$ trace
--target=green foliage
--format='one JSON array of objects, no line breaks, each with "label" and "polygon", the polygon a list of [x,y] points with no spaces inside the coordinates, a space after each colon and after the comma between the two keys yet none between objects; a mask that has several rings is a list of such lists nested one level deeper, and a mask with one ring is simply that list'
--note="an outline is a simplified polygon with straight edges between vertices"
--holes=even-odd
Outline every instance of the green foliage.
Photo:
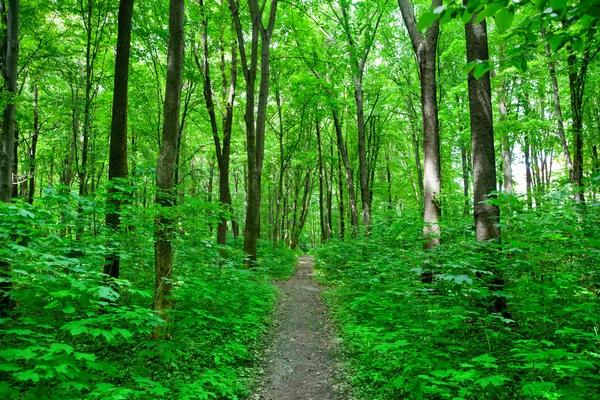
[{"label": "green foliage", "polygon": [[[156,209],[124,204],[122,232],[110,233],[104,227],[105,200],[82,199],[65,188],[50,190],[33,206],[24,203],[0,204],[0,257],[3,266],[10,265],[10,273],[0,278],[12,283],[11,297],[15,305],[8,317],[0,320],[0,398],[179,399],[239,398],[247,394],[251,385],[252,371],[277,293],[270,279],[288,277],[293,271],[297,255],[293,252],[264,245],[261,249],[260,268],[248,269],[243,267],[244,253],[236,247],[216,247],[211,230],[218,220],[221,210],[210,203],[194,200],[172,210],[178,229],[173,240],[177,250],[173,279],[176,308],[169,313],[173,340],[151,340],[152,329],[166,322],[152,312],[153,264],[153,222]],[[101,273],[106,255],[114,250],[120,253],[122,279],[109,283]],[[125,182],[120,182],[121,188],[133,198],[137,190]]]},{"label": "green foliage", "polygon": [[[600,388],[598,373],[600,369],[598,278],[600,256],[597,207],[593,202],[585,215],[578,215],[566,191],[547,195],[543,208],[524,211],[523,203],[514,196],[500,195],[498,201],[502,209],[503,242],[501,246],[475,242],[470,228],[471,220],[465,220],[445,229],[443,244],[431,252],[423,252],[415,232],[418,219],[406,216],[375,223],[370,239],[345,242],[333,241],[322,246],[316,251],[319,279],[334,288],[327,293],[351,363],[351,380],[360,398],[377,399],[418,398],[441,399],[485,399],[595,398]],[[502,314],[490,312],[489,307],[497,296],[505,297],[510,308]],[[502,273],[506,282],[505,289],[499,292],[490,279],[494,273]],[[434,275],[433,284],[425,283],[428,272]]]}]

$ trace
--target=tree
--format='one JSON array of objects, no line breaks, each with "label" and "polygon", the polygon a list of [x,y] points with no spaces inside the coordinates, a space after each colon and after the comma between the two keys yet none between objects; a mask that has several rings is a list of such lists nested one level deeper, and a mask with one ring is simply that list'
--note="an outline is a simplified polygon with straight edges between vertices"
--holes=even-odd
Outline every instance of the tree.
[{"label": "tree", "polygon": [[[257,259],[257,242],[260,232],[261,185],[263,164],[264,160],[266,117],[269,89],[269,83],[270,45],[275,23],[278,0],[271,0],[270,5],[267,26],[263,24],[264,5],[259,5],[257,0],[248,0],[251,23],[251,38],[249,60],[246,48],[247,42],[240,17],[238,0],[229,0],[230,8],[234,20],[237,36],[243,73],[246,84],[246,103],[244,116],[246,132],[247,166],[248,172],[247,201],[244,237],[244,251],[249,254],[251,263]],[[260,71],[260,80],[258,92],[258,102],[256,106],[256,78]]]},{"label": "tree", "polygon": [[[106,225],[114,234],[118,233],[121,222],[119,211],[122,201],[123,191],[117,189],[118,179],[125,179],[128,175],[127,142],[128,81],[129,75],[129,65],[133,6],[134,0],[121,0],[119,6],[117,48],[115,66],[112,114],[108,177],[110,184],[108,201],[110,210],[106,217]],[[104,268],[104,273],[113,278],[119,278],[120,260],[119,253],[115,251],[108,255]]]},{"label": "tree", "polygon": [[0,159],[0,201],[5,202],[10,202],[11,198],[13,181],[13,172],[15,137],[15,114],[16,106],[14,97],[16,94],[18,72],[17,67],[19,48],[19,0],[9,0],[8,3],[5,1],[0,1],[0,11],[5,29],[1,47],[0,61],[2,68],[3,84],[3,93],[5,101],[2,119],[2,131]]},{"label": "tree", "polygon": [[[184,8],[185,0],[171,0],[169,11],[169,38],[167,64],[167,77],[165,93],[162,144],[158,160],[156,178],[157,188],[156,203],[159,207],[158,215],[155,221],[156,230],[155,237],[155,291],[152,308],[162,314],[172,307],[172,299],[170,298],[173,286],[170,280],[173,268],[173,249],[171,241],[173,233],[172,221],[168,209],[174,205],[175,201],[174,175],[177,152],[179,131],[179,115],[184,57],[185,36],[184,31]],[[154,334],[160,336],[159,331]]]},{"label": "tree", "polygon": [[[11,201],[13,181],[13,168],[15,149],[15,112],[16,108],[15,99],[18,72],[17,68],[19,49],[19,0],[9,0],[8,3],[0,0],[0,11],[3,23],[6,27],[1,47],[0,60],[4,84],[3,91],[5,104],[2,116],[2,122],[0,158],[0,201],[7,203]],[[0,277],[4,279],[0,284],[0,316],[5,316],[11,305],[10,292],[12,284],[9,278],[10,270],[10,264],[4,260],[0,260]]]},{"label": "tree", "polygon": [[376,34],[386,5],[375,4],[375,10],[362,10],[366,15],[365,20],[356,19],[352,25],[349,12],[352,7],[348,1],[340,0],[340,13],[332,7],[333,12],[342,28],[347,42],[349,59],[352,71],[352,76],[356,109],[359,165],[359,178],[360,182],[363,226],[368,229],[371,218],[371,203],[369,175],[367,156],[368,150],[364,109],[364,101],[363,82],[365,73],[366,63],[374,43]]},{"label": "tree", "polygon": [[[423,213],[425,225],[423,229],[424,239],[424,248],[430,249],[440,244],[441,230],[439,224],[441,213],[441,172],[440,141],[438,121],[436,70],[436,61],[437,43],[439,32],[439,21],[435,21],[428,27],[424,36],[419,32],[413,9],[408,0],[397,0],[411,40],[412,45],[419,67],[421,86],[421,98],[423,129],[424,172],[423,183]],[[432,0],[432,9],[441,6],[441,0]]]},{"label": "tree", "polygon": [[[471,145],[473,164],[473,205],[476,237],[477,241],[485,242],[493,240],[500,241],[500,234],[499,221],[500,211],[498,205],[488,202],[496,188],[496,177],[493,120],[491,98],[490,72],[486,71],[481,77],[476,77],[474,69],[469,72],[468,79],[469,104],[471,131]],[[467,63],[488,62],[489,58],[486,20],[476,23],[477,15],[475,14],[465,27],[467,58]],[[501,271],[494,270],[488,287],[493,291],[501,290],[505,284]],[[506,308],[505,298],[497,295],[489,308],[494,312],[503,312]]]},{"label": "tree", "polygon": [[[220,65],[222,82],[221,92],[225,110],[222,117],[222,141],[219,133],[213,88],[212,84],[209,57],[208,30],[208,10],[204,9],[202,23],[202,45],[203,53],[202,62],[194,52],[197,67],[204,73],[204,88],[203,92],[211,126],[215,147],[219,172],[219,201],[231,212],[231,205],[232,201],[229,180],[230,168],[231,136],[233,125],[233,109],[237,82],[237,53],[235,40],[231,45],[230,55],[231,61],[229,76],[227,78],[225,58],[225,40],[222,32],[220,33],[219,44],[221,55]],[[227,217],[222,217],[217,228],[217,243],[226,244],[227,226]],[[232,217],[232,223],[235,235],[237,222]],[[200,6],[205,7],[203,0],[200,0]]]}]

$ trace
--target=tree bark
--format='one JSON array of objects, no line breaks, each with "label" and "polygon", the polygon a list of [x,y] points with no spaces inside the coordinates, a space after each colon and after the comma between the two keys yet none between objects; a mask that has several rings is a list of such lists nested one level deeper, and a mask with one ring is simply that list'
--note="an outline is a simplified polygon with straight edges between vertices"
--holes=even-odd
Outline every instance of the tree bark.
[{"label": "tree bark", "polygon": [[[0,201],[7,203],[11,201],[13,178],[13,168],[15,144],[15,114],[16,106],[14,102],[14,97],[16,93],[17,77],[18,71],[17,67],[19,47],[19,0],[9,0],[8,3],[0,0],[0,11],[3,21],[6,25],[5,36],[2,43],[0,58],[4,83],[3,91],[8,101],[4,107],[2,123],[0,161]],[[10,280],[10,264],[4,260],[0,260],[0,276],[5,279],[0,285],[0,317],[5,317],[12,306],[10,295],[12,284]]]},{"label": "tree bark", "polygon": [[[486,241],[500,238],[500,230],[497,224],[499,220],[499,206],[487,203],[490,194],[496,190],[496,178],[493,121],[492,116],[490,75],[487,71],[481,78],[476,79],[471,70],[468,77],[468,85],[471,129],[471,142],[473,162],[473,196],[476,236],[478,241]],[[474,18],[465,25],[467,56],[468,64],[477,60],[485,61],[489,60],[487,32],[485,20],[478,24],[474,23]]]},{"label": "tree bark", "polygon": [[[225,60],[224,49],[222,45],[223,37],[221,37],[221,55],[220,66],[222,82],[222,94],[225,105],[225,112],[221,122],[223,134],[223,139],[221,139],[218,128],[210,69],[208,39],[208,13],[205,12],[202,22],[203,29],[202,33],[203,55],[202,64],[196,56],[197,65],[204,75],[204,88],[203,93],[211,124],[211,128],[215,145],[219,175],[219,202],[232,214],[232,200],[229,179],[231,137],[233,122],[233,109],[237,80],[237,60],[236,43],[231,46],[231,59],[230,76],[228,80],[225,70]],[[217,244],[226,244],[227,230],[227,217],[223,215],[217,227]],[[204,7],[204,1],[200,0],[200,6]],[[234,218],[232,216],[232,225]]]},{"label": "tree bark", "polygon": [[318,155],[318,162],[319,184],[319,216],[320,222],[321,242],[325,242],[328,238],[326,234],[325,224],[326,224],[324,197],[324,178],[323,163],[322,148],[319,122],[317,119],[316,124],[316,132]]},{"label": "tree bark", "polygon": [[[153,309],[161,314],[167,319],[166,310],[171,309],[173,304],[171,294],[173,286],[170,279],[173,267],[173,250],[171,241],[173,233],[172,221],[167,210],[160,210],[173,206],[175,200],[174,185],[174,175],[179,127],[179,112],[181,97],[182,75],[184,59],[184,0],[171,0],[169,15],[169,36],[167,66],[167,78],[165,92],[162,144],[157,165],[157,188],[156,202],[159,207],[159,212],[155,222],[156,229],[155,238],[155,292],[153,302]],[[154,335],[158,337],[165,336],[160,330],[155,330]]]},{"label": "tree bark", "polygon": [[6,25],[5,36],[2,43],[2,54],[0,54],[2,67],[2,72],[4,84],[3,92],[7,98],[7,103],[4,107],[2,122],[2,135],[1,142],[2,148],[0,154],[0,201],[5,202],[11,202],[13,179],[13,170],[15,143],[15,116],[16,106],[14,102],[14,97],[16,93],[17,79],[18,70],[17,66],[19,47],[19,40],[18,35],[19,27],[18,23],[19,7],[20,3],[19,0],[8,0],[8,2],[0,1],[0,12]]},{"label": "tree bark", "polygon": [[[551,54],[549,45],[546,41],[545,46],[545,50],[548,61],[548,68],[552,83],[554,104],[555,108],[555,114],[557,122],[557,128],[563,154],[563,155],[567,169],[569,180],[572,185],[576,185],[575,173],[567,139],[565,134],[564,123],[560,99],[560,95],[555,65],[554,61],[551,60]],[[542,37],[545,38],[545,31],[542,27]]]},{"label": "tree bark", "polygon": [[[245,114],[247,150],[248,181],[246,217],[244,240],[244,250],[249,256],[249,262],[252,266],[257,260],[257,243],[260,233],[261,181],[264,156],[264,146],[269,85],[270,44],[275,22],[278,0],[271,0],[267,26],[265,27],[262,20],[265,3],[261,7],[257,0],[249,0],[248,4],[252,23],[250,61],[247,60],[245,36],[239,14],[239,2],[235,0],[229,0],[230,8],[235,24],[242,67],[246,84],[246,107]],[[255,115],[255,96],[257,71],[260,71],[260,79],[258,95],[258,102]]]},{"label": "tree bark", "polygon": [[357,210],[353,174],[349,161],[347,150],[344,139],[340,120],[336,110],[332,108],[332,112],[336,133],[337,143],[344,166],[348,191],[349,202],[351,217],[351,222],[353,230],[352,235],[355,235],[358,228],[358,214]]},{"label": "tree bark", "polygon": [[[109,181],[108,198],[109,212],[106,216],[106,226],[111,230],[113,235],[117,235],[121,224],[120,210],[123,198],[126,194],[115,187],[117,179],[124,179],[128,177],[127,136],[128,87],[132,16],[134,0],[121,0],[119,5],[118,24],[117,50],[116,54],[112,114],[108,176]],[[104,273],[112,278],[119,278],[120,270],[120,256],[118,251],[110,251],[105,261]]]},{"label": "tree bark", "polygon": [[[423,230],[424,242],[423,249],[432,249],[441,243],[441,230],[439,223],[441,216],[441,165],[437,97],[436,70],[437,43],[439,32],[439,21],[434,22],[427,30],[425,36],[418,31],[413,9],[408,0],[397,0],[412,43],[419,67],[421,86],[421,98],[423,126],[424,175],[423,184],[424,226]],[[441,5],[441,0],[432,0],[432,7],[437,7]]]},{"label": "tree bark", "polygon": [[35,193],[36,181],[35,177],[36,169],[36,154],[40,128],[38,105],[38,101],[39,89],[36,83],[34,84],[33,93],[33,132],[31,145],[29,149],[29,176],[27,200],[29,204],[33,204],[33,200]]}]

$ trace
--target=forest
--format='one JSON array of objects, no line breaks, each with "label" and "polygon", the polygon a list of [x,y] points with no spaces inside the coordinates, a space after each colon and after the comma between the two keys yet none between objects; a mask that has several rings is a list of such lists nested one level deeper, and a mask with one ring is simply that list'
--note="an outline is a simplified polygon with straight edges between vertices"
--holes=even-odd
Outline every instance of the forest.
[{"label": "forest", "polygon": [[[299,256],[310,255],[319,287],[339,345],[340,378],[350,389],[337,399],[600,399],[600,65],[600,0],[145,0],[0,0],[1,132],[0,181],[0,397],[7,399],[258,399],[264,354],[282,296],[278,284],[294,276]],[[309,398],[301,392],[280,400]]]}]

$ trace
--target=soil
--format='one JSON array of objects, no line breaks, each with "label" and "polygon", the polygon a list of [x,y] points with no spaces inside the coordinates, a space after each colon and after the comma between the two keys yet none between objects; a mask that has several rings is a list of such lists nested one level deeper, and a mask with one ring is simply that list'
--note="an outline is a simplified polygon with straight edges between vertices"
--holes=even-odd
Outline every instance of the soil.
[{"label": "soil", "polygon": [[340,376],[339,347],[322,296],[322,288],[314,281],[313,274],[314,263],[312,257],[300,257],[295,274],[287,281],[277,283],[281,293],[280,299],[274,320],[273,330],[269,344],[266,350],[262,367],[264,372],[261,388],[252,398],[256,400],[343,400],[348,399],[346,386]]}]

